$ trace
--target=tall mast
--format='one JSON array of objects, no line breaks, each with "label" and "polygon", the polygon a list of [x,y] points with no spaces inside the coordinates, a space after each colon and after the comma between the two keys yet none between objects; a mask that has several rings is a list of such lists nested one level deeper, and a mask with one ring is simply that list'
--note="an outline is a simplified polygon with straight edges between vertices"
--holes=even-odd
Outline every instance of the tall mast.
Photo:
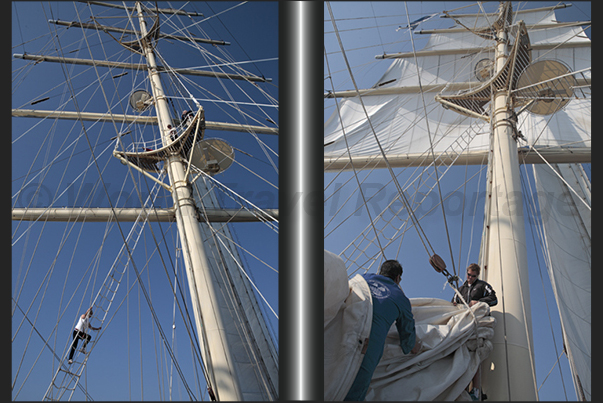
[{"label": "tall mast", "polygon": [[[217,400],[242,401],[243,397],[240,388],[232,354],[226,340],[224,321],[229,319],[223,318],[221,309],[216,305],[217,297],[216,282],[207,260],[197,217],[197,213],[191,189],[185,175],[185,166],[177,155],[172,155],[165,162],[171,185],[178,229],[183,247],[182,249],[197,328],[197,333],[201,343],[203,358],[207,368],[214,368],[207,373]],[[142,39],[142,46],[147,62],[162,140],[165,146],[170,141],[169,130],[173,125],[150,41]],[[143,39],[148,33],[141,5],[138,1],[136,5]]]},{"label": "tall mast", "polygon": [[[489,357],[482,365],[483,388],[489,400],[537,400],[535,381],[527,255],[518,154],[513,125],[513,100],[509,93],[512,88],[497,88],[492,85],[491,140],[491,161],[489,203],[486,214],[487,242],[483,263],[484,277],[496,291],[499,303],[490,309],[497,322],[493,342],[494,348]],[[507,16],[511,16],[511,3],[502,4],[504,16],[496,29],[497,43],[495,55],[496,74],[503,69],[509,57],[509,41]]]}]

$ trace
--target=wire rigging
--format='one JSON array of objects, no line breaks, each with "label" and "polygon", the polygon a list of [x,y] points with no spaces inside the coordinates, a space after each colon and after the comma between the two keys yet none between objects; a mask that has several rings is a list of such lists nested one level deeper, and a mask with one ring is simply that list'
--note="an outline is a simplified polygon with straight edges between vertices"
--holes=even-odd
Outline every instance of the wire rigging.
[{"label": "wire rigging", "polygon": [[[42,168],[36,171],[33,163],[30,167],[30,172],[34,173],[26,175],[25,183],[32,183],[37,180],[42,180],[47,179],[47,175],[51,174],[55,168],[65,161],[66,167],[61,176],[58,177],[59,183],[56,187],[52,196],[50,206],[54,205],[65,195],[72,190],[76,200],[80,200],[85,204],[93,204],[96,200],[100,200],[100,196],[94,197],[99,191],[104,194],[111,208],[115,212],[118,205],[125,202],[123,189],[126,184],[126,178],[122,183],[121,189],[116,198],[114,194],[110,194],[109,189],[111,185],[108,181],[107,171],[105,170],[112,158],[107,159],[108,153],[105,152],[111,149],[112,141],[104,142],[99,135],[94,142],[90,132],[90,128],[99,123],[95,122],[90,126],[85,126],[81,124],[81,131],[75,141],[69,139],[69,136],[64,136],[65,143],[61,146],[59,154],[53,154],[54,150],[49,147],[42,146],[38,143],[40,155],[45,157]],[[110,89],[107,94],[102,94],[109,111],[111,115],[121,107],[121,113],[125,113],[127,106],[121,102],[127,98],[115,101],[118,93],[118,82],[116,81],[121,75],[110,72],[102,75],[96,70],[96,80],[87,82],[90,85],[82,86],[78,86],[74,78],[78,76],[74,71],[73,67],[69,68],[61,65],[62,72],[66,82],[66,90],[60,94],[71,99],[67,102],[61,102],[63,108],[72,102],[78,113],[87,109],[87,105],[92,105],[92,98],[86,102],[82,102],[80,96],[85,91],[93,88],[103,93],[105,89]],[[158,346],[159,337],[156,338],[158,329],[154,329],[152,336],[155,340],[156,354],[156,381],[160,396],[171,396],[172,390],[171,375],[170,378],[170,384],[165,383],[161,375],[161,368],[167,369],[168,365],[167,360],[167,354],[172,354],[170,350],[170,346],[175,348],[175,339],[173,336],[170,343],[165,336],[161,334],[161,328],[158,327],[159,335],[164,341],[165,346],[163,348]],[[82,286],[85,285],[85,280],[88,279],[88,290],[84,291],[79,307],[87,305],[89,298],[94,303],[92,296],[88,297],[89,286],[96,290],[101,282],[99,268],[103,266],[102,255],[102,244],[95,255],[91,256],[91,262],[89,267],[80,280]],[[142,269],[134,267],[135,270],[139,269],[141,270],[136,272],[136,276],[122,303],[127,300],[129,301],[130,291],[136,284],[139,294],[139,304],[142,309],[143,302],[140,297],[145,297],[150,310],[154,310],[152,303],[153,297],[150,284],[151,274],[148,266],[150,262],[148,260],[146,265]],[[57,323],[49,335],[54,335],[55,341],[60,337],[57,327],[61,319],[66,312],[72,301],[76,301],[83,288],[76,289],[78,296],[72,289],[70,279],[66,279],[61,285],[62,293],[60,294],[61,306],[67,304],[65,308],[58,311],[57,318]],[[67,246],[65,242],[70,234],[75,234],[77,225],[80,232],[76,237],[75,241],[68,246],[76,245],[67,264],[67,278],[70,278],[73,272],[71,269],[77,265],[76,260],[76,253],[78,245],[84,243],[84,225],[76,224],[67,227],[63,236],[62,245]],[[181,313],[186,317],[185,324],[189,325],[192,315],[187,310],[186,306],[182,307],[181,300],[184,300],[184,293],[180,286],[181,282],[176,281],[174,276],[174,283],[171,289],[174,296],[174,316],[176,306],[178,306]],[[82,170],[75,173],[76,179],[72,181],[67,168],[73,168],[74,164],[72,163],[77,155],[82,155],[85,153],[90,153],[90,159],[87,166]],[[31,223],[30,229],[23,231],[23,228],[15,230],[13,239],[13,243],[16,244],[20,241],[27,240],[34,234],[34,225],[47,225],[43,218]],[[165,235],[163,232],[158,237],[153,231],[153,227],[149,226],[154,238],[155,246],[151,246],[151,250],[147,251],[149,258],[160,255],[162,253],[159,246],[161,242],[165,243]],[[277,173],[277,162],[273,156],[277,156],[277,153],[258,137],[253,134],[262,148]],[[110,220],[105,227],[105,234],[102,238],[106,238],[112,228],[116,228],[120,230],[123,240],[124,234],[119,226],[124,224]],[[197,359],[199,350],[198,340],[191,338],[191,345],[193,354],[190,354],[193,362]],[[121,142],[123,137],[119,134],[125,132],[123,124],[120,128],[115,119],[113,121],[113,129],[118,134],[116,143]],[[97,178],[89,188],[87,184],[78,187],[79,182],[84,183],[91,175],[96,170]],[[75,148],[78,140],[83,140],[86,139],[88,151],[83,151]],[[67,50],[58,39],[61,35],[57,35],[55,41],[57,52],[63,53]],[[224,247],[228,254],[233,251],[226,245],[234,240],[225,240],[220,236],[218,240]],[[95,50],[99,50],[98,46],[88,42],[86,37],[86,44],[78,47],[78,51],[87,47],[90,51],[93,46],[97,46]],[[19,201],[25,187],[23,185],[20,190],[13,195],[15,203]],[[134,266],[136,266],[134,259],[136,250],[132,249],[127,251],[129,258]],[[259,291],[257,284],[252,281],[252,274],[244,271],[244,275],[252,282],[254,287]],[[135,186],[135,191],[140,200],[143,186]],[[167,267],[171,261],[173,266],[172,256],[166,262],[161,262],[167,273],[168,271]],[[40,290],[49,289],[50,280],[42,283]],[[148,381],[148,377],[143,386],[141,382],[141,393],[147,390]],[[140,177],[135,178],[136,174],[130,171],[130,174],[135,184],[140,180]],[[238,247],[247,254],[255,257],[250,251],[237,244]],[[16,288],[26,286],[25,278],[22,282],[18,280]],[[274,106],[277,101],[270,97],[268,93],[265,93],[272,104],[268,106]],[[36,198],[41,196],[39,191],[36,196],[29,199],[28,202],[36,202]],[[107,320],[104,324],[109,324],[119,310],[119,306],[114,315]],[[192,92],[188,92],[186,96],[194,102],[196,98],[192,96]],[[107,49],[103,46],[101,50],[101,54],[107,57]],[[239,108],[241,115],[245,118],[250,115]],[[152,244],[150,239],[145,239],[144,243],[145,247]],[[171,365],[173,369],[177,363],[172,355]],[[86,389],[86,383],[84,379],[78,386]],[[195,332],[192,326],[188,326],[189,335]],[[106,84],[106,79],[111,79],[110,86],[103,85],[103,80]],[[141,372],[143,367],[147,369],[148,362],[141,363]],[[144,375],[149,375],[153,376],[152,371],[146,370]],[[48,140],[52,140],[52,131],[47,134]],[[27,382],[22,383],[21,388],[27,388]],[[198,368],[195,364],[195,372],[199,377]],[[25,273],[25,277],[31,278],[31,273]],[[25,249],[21,259],[26,259]],[[33,129],[29,129],[27,132],[23,133],[22,138],[26,138],[24,135]],[[73,141],[73,147],[69,147],[69,141]],[[157,317],[152,315],[153,321],[157,322]],[[57,257],[58,257],[62,247],[57,250]],[[42,306],[41,304],[37,307],[39,313]],[[116,93],[112,98],[109,94],[112,92]],[[245,93],[251,100],[251,93]],[[278,318],[273,308],[270,308],[277,318]],[[178,270],[174,267],[173,276]],[[68,180],[71,182],[67,185],[63,184]],[[163,231],[163,226],[161,226],[156,227]],[[96,31],[97,36],[100,36],[100,31]],[[57,260],[53,265],[60,265]],[[147,186],[148,190],[148,181],[143,181]],[[40,250],[34,250],[34,256],[36,251],[40,254]],[[234,102],[234,97],[230,97],[231,101]],[[91,69],[86,69],[86,72],[91,72]],[[144,270],[149,270],[145,276]],[[239,266],[239,270],[243,270],[242,266]],[[66,295],[70,295],[67,302]],[[43,239],[41,234],[38,240]],[[97,342],[101,337],[96,337]],[[32,176],[39,172],[38,176]],[[236,196],[232,200],[238,200]],[[33,304],[32,309],[37,308]],[[202,395],[197,392],[196,396]],[[32,366],[30,372],[35,368]],[[180,83],[184,89],[184,84]],[[16,182],[16,177],[12,180]],[[273,225],[270,221],[268,225]],[[185,377],[182,381],[186,382]],[[132,390],[128,391],[131,395]],[[130,364],[128,357],[128,366]],[[18,379],[15,377],[14,382]],[[37,189],[45,189],[39,187]],[[33,267],[31,263],[29,267]],[[72,28],[71,32],[75,31]],[[155,206],[155,201],[152,205]],[[74,237],[72,235],[70,240]],[[156,294],[155,289],[153,293]],[[130,335],[128,330],[128,337]]]},{"label": "wire rigging", "polygon": [[[429,140],[432,157],[435,161],[435,154],[434,147],[429,125],[429,120],[427,117],[427,111],[421,77],[421,74],[419,70],[419,64],[417,61],[417,55],[413,38],[412,33],[410,35],[412,48],[415,60],[415,64],[417,73],[419,87],[427,131],[427,136]],[[434,169],[440,202],[449,249],[451,261],[453,267],[454,275],[456,275],[456,270],[450,237],[444,205],[442,198],[442,194],[439,177],[437,166],[434,166]],[[410,21],[410,17],[408,14],[408,7],[405,1],[405,7],[408,21]]]},{"label": "wire rigging", "polygon": [[[396,187],[408,212],[419,235],[419,237],[424,247],[429,255],[434,255],[433,250],[414,215],[409,205],[405,195],[398,182],[389,163],[384,150],[375,132],[361,97],[359,95],[359,99],[366,116],[372,132],[385,162]],[[347,59],[345,51],[341,42],[341,38],[337,35],[343,57],[353,82],[356,92],[359,93],[359,89],[351,72],[351,68]],[[331,16],[331,20],[334,21],[331,7],[329,2],[326,3]],[[337,26],[334,23],[335,31]]]}]

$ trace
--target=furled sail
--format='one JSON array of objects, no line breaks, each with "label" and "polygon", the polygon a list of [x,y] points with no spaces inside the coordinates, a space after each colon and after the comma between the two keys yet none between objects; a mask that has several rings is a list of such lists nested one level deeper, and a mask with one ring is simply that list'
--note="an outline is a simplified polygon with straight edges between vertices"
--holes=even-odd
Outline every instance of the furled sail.
[{"label": "furled sail", "polygon": [[[574,384],[579,400],[591,400],[591,237],[590,182],[583,180],[582,168],[578,165],[561,164],[555,167],[555,172],[547,166],[534,164],[534,170],[544,233],[548,254],[547,264],[561,319],[566,353],[569,358],[574,378]],[[569,190],[568,183],[572,186],[573,191]]]},{"label": "furled sail", "polygon": [[[433,298],[411,298],[417,337],[424,345],[419,353],[404,355],[400,347],[396,327],[392,326],[386,340],[383,356],[374,373],[366,399],[376,401],[433,400],[456,400],[460,397],[469,398],[465,390],[482,361],[492,349],[489,339],[493,336],[495,321],[489,314],[488,304],[480,303],[469,309],[464,306],[454,306],[450,302]],[[356,276],[348,282],[346,269],[341,258],[325,250],[325,281],[324,386],[324,401],[344,399],[361,365],[363,354],[362,350],[370,332],[372,317],[372,302],[368,285],[361,276]]]},{"label": "furled sail", "polygon": [[[223,223],[208,223],[202,218],[199,224],[205,244],[211,246],[207,258],[214,280],[221,285],[220,293],[216,293],[215,307],[234,320],[225,321],[225,340],[219,341],[225,343],[232,352],[239,387],[244,400],[255,401],[276,400],[278,396],[278,353],[267,327],[248,276],[244,271],[241,258],[228,226]],[[220,204],[212,188],[218,186],[205,177],[194,183],[197,201],[205,208],[219,208]],[[209,341],[204,337],[199,337],[202,345],[201,351],[207,363],[211,363],[210,348],[205,344]],[[199,211],[202,217],[205,212]]]},{"label": "furled sail", "polygon": [[[362,103],[354,90],[326,95],[346,98],[339,101],[338,109],[325,124],[324,153],[326,170],[342,169],[352,157],[359,168],[376,166],[383,157],[375,138],[377,138],[392,166],[419,165],[430,158],[432,148],[435,155],[446,153],[457,156],[462,153],[464,162],[482,164],[485,157],[484,151],[488,149],[490,129],[487,116],[463,116],[442,106],[434,98],[437,93],[453,93],[479,87],[490,78],[495,42],[485,34],[483,38],[462,27],[474,29],[487,26],[491,19],[473,16],[454,18],[461,24],[451,29],[434,31],[431,35],[425,47],[417,52],[381,56],[395,58],[390,67],[371,89],[361,91]],[[513,14],[514,22],[524,20],[529,34],[532,62],[543,60],[561,61],[575,77],[577,84],[573,90],[573,99],[553,116],[521,113],[518,124],[527,143],[538,149],[544,148],[552,154],[562,153],[569,148],[576,154],[580,150],[584,162],[590,161],[590,95],[583,92],[582,87],[590,82],[590,40],[580,27],[556,22],[554,12],[548,9],[537,11],[520,11]],[[541,162],[539,157],[533,162]]]}]

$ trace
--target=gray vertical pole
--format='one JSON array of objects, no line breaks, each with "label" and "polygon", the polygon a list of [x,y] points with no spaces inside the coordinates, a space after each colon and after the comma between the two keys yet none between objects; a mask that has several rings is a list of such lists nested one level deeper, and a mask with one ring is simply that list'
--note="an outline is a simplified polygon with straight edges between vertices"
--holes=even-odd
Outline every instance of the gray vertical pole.
[{"label": "gray vertical pole", "polygon": [[282,166],[280,173],[280,197],[279,201],[281,238],[279,253],[281,310],[280,327],[280,370],[280,400],[323,400],[323,306],[323,177],[323,102],[322,98],[323,34],[323,3],[307,1],[280,2],[280,70],[279,74],[281,85],[279,147]]}]

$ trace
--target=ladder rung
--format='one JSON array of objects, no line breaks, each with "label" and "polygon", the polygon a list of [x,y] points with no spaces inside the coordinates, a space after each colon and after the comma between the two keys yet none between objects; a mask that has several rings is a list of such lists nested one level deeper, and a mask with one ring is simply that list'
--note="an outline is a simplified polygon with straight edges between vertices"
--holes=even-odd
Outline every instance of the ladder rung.
[{"label": "ladder rung", "polygon": [[99,297],[105,299],[109,301],[109,300],[105,295],[101,294],[99,294]]},{"label": "ladder rung", "polygon": [[[66,373],[76,377],[79,377],[82,376],[75,373],[71,372],[68,370],[62,369],[64,368],[59,368],[59,370]],[[60,388],[60,386],[55,386],[58,388]]]},{"label": "ladder rung", "polygon": [[104,287],[109,291],[113,293],[116,293],[117,291],[118,290],[114,290],[109,286],[111,285],[103,284]]},{"label": "ladder rung", "polygon": [[[97,305],[95,304],[96,307],[101,310],[105,312],[109,311],[108,310],[108,309],[109,308],[105,309],[100,305]],[[102,297],[106,299],[104,296]]]}]

